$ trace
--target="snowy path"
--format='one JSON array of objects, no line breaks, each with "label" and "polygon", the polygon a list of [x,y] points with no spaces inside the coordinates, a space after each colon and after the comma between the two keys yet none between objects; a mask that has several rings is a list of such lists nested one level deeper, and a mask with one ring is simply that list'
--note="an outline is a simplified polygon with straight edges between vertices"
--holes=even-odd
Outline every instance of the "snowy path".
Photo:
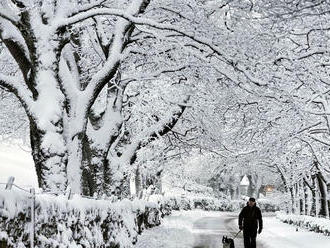
[{"label": "snowy path", "polygon": [[[233,224],[237,222],[237,216],[229,214],[228,215],[220,216],[204,217],[196,221],[193,226],[194,239],[194,243],[193,248],[217,248],[222,247],[221,240],[223,236],[227,236],[232,237],[236,234],[238,230],[236,224]],[[243,248],[242,237],[240,233],[235,240],[235,248]]]},{"label": "snowy path", "polygon": [[[223,235],[233,235],[237,230],[237,214],[218,212],[206,212],[195,210],[197,211],[176,212],[171,216],[165,218],[162,225],[153,229],[145,231],[139,239],[136,247],[141,248],[222,248],[221,239]],[[274,217],[264,217],[264,231],[257,239],[257,248],[321,248],[330,247],[330,238],[320,234],[308,232],[303,230],[296,231],[295,227],[282,223]],[[240,234],[235,241],[235,248],[243,248],[242,234]]]}]

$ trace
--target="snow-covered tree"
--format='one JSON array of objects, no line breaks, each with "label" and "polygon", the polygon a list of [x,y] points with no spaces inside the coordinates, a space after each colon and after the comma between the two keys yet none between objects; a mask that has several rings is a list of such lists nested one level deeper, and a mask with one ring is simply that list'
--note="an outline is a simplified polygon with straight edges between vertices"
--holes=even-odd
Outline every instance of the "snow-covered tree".
[{"label": "snow-covered tree", "polygon": [[[125,100],[124,92],[127,86],[133,82],[140,82],[154,79],[163,80],[175,79],[180,81],[188,77],[181,71],[200,66],[201,61],[217,59],[227,67],[239,69],[243,76],[250,78],[242,65],[238,66],[228,57],[224,55],[221,49],[203,36],[216,37],[217,30],[212,29],[207,15],[210,11],[200,6],[200,1],[189,1],[183,4],[168,1],[165,7],[163,2],[142,0],[124,1],[27,1],[1,1],[1,39],[12,59],[16,62],[14,70],[0,75],[0,85],[15,94],[24,108],[30,122],[31,146],[40,186],[45,190],[64,191],[68,184],[75,193],[82,193],[82,185],[94,184],[82,181],[83,175],[94,170],[96,175],[102,173],[108,176],[106,160],[113,144],[117,144],[124,124],[126,118],[122,114]],[[143,136],[153,137],[176,118],[181,115],[174,112],[173,116],[158,117],[157,125],[149,128]],[[118,164],[124,164],[129,162],[142,141],[130,141],[125,153],[120,151],[120,159],[115,158]],[[217,55],[213,58],[206,58],[209,53]],[[89,187],[88,194],[98,191]],[[186,15],[179,15],[178,9]],[[185,101],[186,95],[181,101]]]}]

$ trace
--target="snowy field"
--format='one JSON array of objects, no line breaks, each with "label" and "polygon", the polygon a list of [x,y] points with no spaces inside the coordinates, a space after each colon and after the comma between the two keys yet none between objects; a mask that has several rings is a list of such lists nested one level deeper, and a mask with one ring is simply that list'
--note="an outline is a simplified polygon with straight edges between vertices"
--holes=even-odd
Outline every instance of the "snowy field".
[{"label": "snowy field", "polygon": [[[222,247],[221,238],[224,235],[233,235],[237,229],[237,214],[221,212],[205,212],[197,211],[188,211],[176,212],[171,216],[165,218],[161,226],[145,231],[139,239],[136,247],[141,248],[167,247],[168,248],[217,248]],[[264,231],[257,237],[257,247],[262,248],[321,248],[330,247],[330,237],[319,234],[301,230],[297,232],[295,227],[289,225],[281,222],[273,216],[264,217]],[[235,248],[243,247],[241,233],[235,241]]]},{"label": "snowy field", "polygon": [[37,187],[37,179],[33,161],[32,157],[27,147],[23,147],[18,144],[12,144],[0,143],[0,183],[6,183],[9,176],[15,176],[15,184],[25,187]]}]

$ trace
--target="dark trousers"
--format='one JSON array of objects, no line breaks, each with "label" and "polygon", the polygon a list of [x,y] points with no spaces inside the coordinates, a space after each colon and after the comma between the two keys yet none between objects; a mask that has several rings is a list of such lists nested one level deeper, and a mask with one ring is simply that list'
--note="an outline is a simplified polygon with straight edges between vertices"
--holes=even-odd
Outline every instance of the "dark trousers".
[{"label": "dark trousers", "polygon": [[243,232],[244,240],[244,247],[247,248],[256,248],[256,242],[257,230],[245,230],[244,228]]}]

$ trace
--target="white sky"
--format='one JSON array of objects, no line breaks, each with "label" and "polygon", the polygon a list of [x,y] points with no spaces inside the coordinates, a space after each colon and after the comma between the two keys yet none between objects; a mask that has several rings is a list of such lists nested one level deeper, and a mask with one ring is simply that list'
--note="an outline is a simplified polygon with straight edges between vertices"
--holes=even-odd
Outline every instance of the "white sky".
[{"label": "white sky", "polygon": [[30,152],[28,152],[29,148],[25,147],[20,147],[20,145],[12,144],[0,143],[0,183],[6,183],[10,175],[15,177],[14,183],[20,186],[25,187],[37,187],[37,178],[32,157]]}]

